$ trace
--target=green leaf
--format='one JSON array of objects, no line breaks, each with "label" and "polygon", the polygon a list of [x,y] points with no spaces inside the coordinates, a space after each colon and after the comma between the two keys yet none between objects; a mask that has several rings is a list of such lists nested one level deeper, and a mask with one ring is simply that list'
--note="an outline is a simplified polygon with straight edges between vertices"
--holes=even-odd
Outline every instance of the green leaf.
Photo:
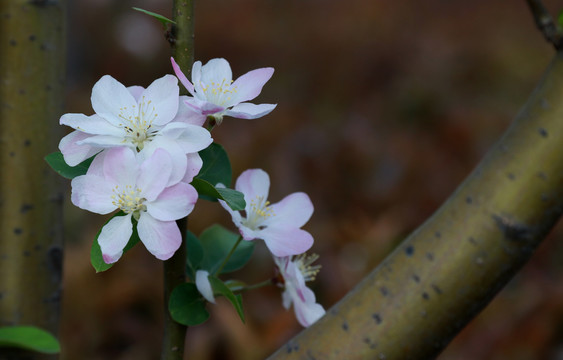
[{"label": "green leaf", "polygon": [[139,11],[155,18],[160,21],[164,28],[166,29],[168,23],[175,24],[177,23],[159,14],[136,7],[132,7],[133,10]]},{"label": "green leaf", "polygon": [[199,240],[192,232],[188,231],[186,244],[187,250],[187,269],[188,275],[191,279],[195,279],[195,274],[202,260],[204,255],[202,246]]},{"label": "green leaf", "polygon": [[221,145],[213,142],[209,147],[199,152],[199,154],[204,162],[199,174],[195,177],[206,181],[213,185],[216,185],[221,182],[225,187],[231,187],[232,169],[227,153]]},{"label": "green leaf", "polygon": [[55,152],[50,154],[45,157],[46,162],[48,163],[50,167],[62,176],[68,179],[72,179],[75,177],[86,174],[87,171],[94,158],[94,156],[73,167],[69,166],[64,160],[63,156],[61,152]]},{"label": "green leaf", "polygon": [[[100,229],[95,237],[92,245],[90,257],[92,266],[93,266],[97,273],[105,271],[111,268],[114,264],[107,264],[103,259],[101,249],[98,242],[98,238],[100,234],[102,229]],[[131,237],[128,242],[123,251],[124,253],[131,249],[135,245],[140,241],[137,231],[137,222],[132,217],[133,227],[133,232]],[[117,216],[126,216],[122,211],[120,211],[112,216],[104,225],[104,226],[112,219]]]},{"label": "green leaf", "polygon": [[211,285],[214,291],[214,294],[220,294],[226,297],[232,304],[235,308],[240,318],[243,323],[245,322],[244,313],[242,305],[242,296],[239,294],[235,295],[228,286],[224,284],[221,280],[216,277],[210,275],[208,278]]},{"label": "green leaf", "polygon": [[207,181],[199,178],[194,178],[191,184],[192,184],[197,191],[201,198],[204,198],[208,200],[214,201],[218,199],[223,200],[235,211],[244,210],[246,205],[243,194],[235,190],[226,188],[217,188]]},{"label": "green leaf", "polygon": [[[214,274],[233,247],[240,235],[232,232],[217,224],[206,229],[200,236],[200,240],[204,253],[204,257],[201,263],[201,268],[207,270],[210,274]],[[222,270],[222,273],[228,273],[239,269],[245,265],[249,260],[254,250],[254,242],[250,241],[241,241],[227,263]]]},{"label": "green leaf", "polygon": [[563,10],[559,12],[558,17],[558,25],[561,27],[563,27]]},{"label": "green leaf", "polygon": [[177,322],[184,325],[191,326],[199,325],[204,322],[209,318],[209,314],[205,307],[206,302],[197,289],[196,285],[193,283],[183,283],[176,287],[172,292],[168,304],[171,317]]},{"label": "green leaf", "polygon": [[60,346],[58,340],[48,332],[39,328],[32,326],[16,326],[12,327],[0,327],[0,347],[16,347],[48,354],[55,354],[60,352]]}]

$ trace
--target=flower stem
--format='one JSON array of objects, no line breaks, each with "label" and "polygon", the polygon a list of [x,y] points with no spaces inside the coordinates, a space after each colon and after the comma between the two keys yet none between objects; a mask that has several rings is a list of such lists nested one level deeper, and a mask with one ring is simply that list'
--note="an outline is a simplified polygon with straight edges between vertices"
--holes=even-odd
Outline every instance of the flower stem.
[{"label": "flower stem", "polygon": [[245,286],[237,290],[238,293],[243,292],[249,290],[251,290],[267,286],[274,285],[275,283],[275,279],[273,278],[271,278],[261,282],[251,285]]},{"label": "flower stem", "polygon": [[239,236],[237,240],[233,246],[230,251],[225,258],[218,269],[214,272],[215,277],[216,276],[220,275],[221,272],[236,249],[242,240],[242,236],[243,235]]}]

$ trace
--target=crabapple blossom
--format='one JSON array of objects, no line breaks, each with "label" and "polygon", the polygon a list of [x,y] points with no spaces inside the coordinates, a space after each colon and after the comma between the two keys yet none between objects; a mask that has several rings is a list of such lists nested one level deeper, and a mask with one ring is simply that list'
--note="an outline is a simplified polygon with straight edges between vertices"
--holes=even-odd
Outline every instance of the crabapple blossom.
[{"label": "crabapple blossom", "polygon": [[274,257],[274,260],[279,270],[284,289],[282,296],[283,305],[287,310],[293,304],[295,314],[298,321],[302,326],[307,327],[314,323],[326,313],[323,306],[317,303],[313,291],[306,286],[306,282],[313,281],[321,266],[310,266],[319,257],[315,255],[307,257],[303,254],[296,257]]},{"label": "crabapple blossom", "polygon": [[184,178],[188,169],[192,169],[189,174],[201,168],[199,156],[188,156],[204,149],[213,141],[209,132],[201,126],[201,119],[197,118],[198,114],[194,112],[185,105],[179,105],[180,97],[176,76],[168,75],[156,80],[146,89],[140,86],[132,86],[127,88],[109,75],[104,75],[93,87],[91,101],[95,114],[90,116],[82,114],[64,114],[60,119],[60,124],[69,126],[76,129],[60,141],[59,147],[66,163],[73,166],[106,149],[117,147],[126,147],[140,152],[141,159],[147,159],[159,148],[166,150],[173,160],[173,174],[170,178],[171,182],[177,182]]},{"label": "crabapple blossom", "polygon": [[197,270],[195,278],[195,283],[198,290],[203,297],[208,301],[215,304],[215,299],[212,287],[209,280],[209,272],[205,270]]},{"label": "crabapple blossom", "polygon": [[115,263],[120,257],[133,232],[133,217],[136,222],[139,237],[147,249],[158,259],[165,260],[171,257],[181,244],[181,233],[175,221],[188,215],[193,209],[198,197],[197,191],[189,184],[182,182],[171,183],[173,159],[164,149],[156,149],[149,158],[143,160],[129,147],[110,148],[96,157],[90,166],[86,174],[75,178],[71,181],[72,191],[71,200],[73,204],[83,209],[100,214],[107,214],[117,210],[123,211],[126,215],[113,217],[101,230],[98,240],[105,263]]},{"label": "crabapple blossom", "polygon": [[244,119],[253,119],[261,117],[271,112],[277,106],[273,104],[254,104],[246,102],[253,99],[259,95],[264,85],[271,77],[274,72],[274,68],[262,68],[251,71],[241,76],[233,82],[231,69],[229,63],[223,58],[212,59],[203,66],[200,60],[194,63],[192,69],[192,83],[187,79],[173,58],[171,58],[172,65],[177,77],[192,96],[185,99],[186,104],[201,114],[207,116],[212,116],[219,125],[224,115]]},{"label": "crabapple blossom", "polygon": [[220,201],[221,205],[231,214],[233,222],[238,228],[244,240],[263,239],[273,255],[280,257],[300,254],[308,250],[313,245],[313,237],[307,231],[300,229],[310,218],[314,209],[312,204],[307,194],[299,192],[288,195],[278,203],[272,204],[267,200],[269,191],[270,181],[268,174],[260,169],[250,169],[243,172],[238,178],[235,185],[235,189],[243,194],[246,204],[244,218],[239,211],[233,211],[224,201]]}]

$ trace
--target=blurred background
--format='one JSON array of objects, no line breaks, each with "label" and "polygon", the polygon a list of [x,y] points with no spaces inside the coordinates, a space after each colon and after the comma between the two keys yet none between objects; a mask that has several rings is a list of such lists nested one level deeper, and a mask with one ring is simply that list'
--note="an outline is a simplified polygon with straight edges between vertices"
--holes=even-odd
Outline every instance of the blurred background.
[{"label": "blurred background", "polygon": [[[311,196],[316,212],[305,227],[316,239],[312,252],[319,253],[322,269],[312,287],[325,308],[332,306],[414,229],[431,215],[473,168],[508,125],[534,87],[555,53],[536,29],[524,1],[480,0],[373,1],[351,0],[196,0],[195,58],[204,62],[222,56],[230,62],[235,78],[254,68],[272,66],[276,72],[254,103],[279,103],[276,109],[266,117],[251,121],[227,118],[212,136],[227,149],[232,160],[234,180],[246,168],[263,168],[272,177],[271,199],[274,203],[293,191],[305,191]],[[128,253],[109,271],[96,275],[88,260],[92,239],[106,218],[73,208],[69,201],[70,187],[67,183],[66,215],[66,245],[62,335],[63,359],[158,359],[162,332],[162,265],[140,245]],[[106,73],[127,85],[147,86],[155,79],[171,72],[169,48],[159,22],[130,8],[136,6],[171,17],[171,1],[149,0],[69,0],[67,104],[65,112],[92,113],[90,95],[93,84]],[[539,249],[529,264],[447,348],[439,359],[563,359],[563,227],[557,227]],[[212,316],[206,324],[188,329],[186,352],[188,359],[263,359],[301,330],[292,311],[283,309],[279,289],[269,288],[244,294],[247,323],[242,325],[231,305],[222,299],[209,308]],[[216,204],[200,201],[190,219],[189,228],[196,234],[216,222],[235,230],[226,212]],[[258,282],[273,274],[273,265],[264,245],[259,242],[249,266],[233,275],[249,283]],[[554,16],[563,6],[562,1],[545,1]]]}]

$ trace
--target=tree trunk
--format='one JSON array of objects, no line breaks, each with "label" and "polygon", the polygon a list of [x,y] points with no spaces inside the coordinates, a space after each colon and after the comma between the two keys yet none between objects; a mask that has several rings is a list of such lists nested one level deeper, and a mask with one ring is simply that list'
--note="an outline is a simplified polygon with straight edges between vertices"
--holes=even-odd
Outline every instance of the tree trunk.
[{"label": "tree trunk", "polygon": [[563,54],[558,53],[540,83],[503,137],[486,156],[481,163],[436,213],[411,235],[350,293],[327,312],[326,316],[294,338],[270,357],[271,360],[290,359],[433,359],[466,324],[481,311],[500,289],[509,281],[531,256],[534,250],[559,219],[563,210]]},{"label": "tree trunk", "polygon": [[[47,330],[56,335],[58,331],[62,270],[62,195],[58,175],[48,167],[43,158],[47,154],[56,150],[62,129],[58,124],[58,118],[63,112],[65,60],[65,2],[53,0],[1,0],[0,10],[0,181],[0,326],[15,325],[33,325]],[[28,352],[15,352],[9,358],[19,359],[36,358],[53,358]]]}]

